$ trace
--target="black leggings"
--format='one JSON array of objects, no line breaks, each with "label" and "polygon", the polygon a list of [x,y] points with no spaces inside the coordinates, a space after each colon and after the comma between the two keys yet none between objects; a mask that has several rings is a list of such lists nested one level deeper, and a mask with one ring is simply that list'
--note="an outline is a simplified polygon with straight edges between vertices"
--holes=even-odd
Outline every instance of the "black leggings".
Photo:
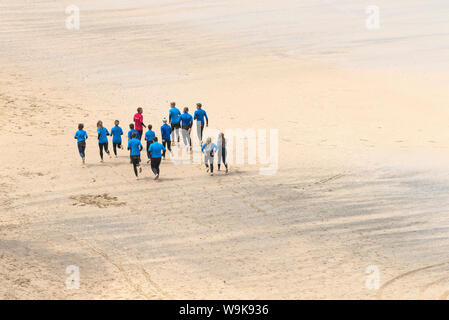
[{"label": "black leggings", "polygon": [[153,172],[155,175],[159,175],[160,171],[159,168],[161,162],[161,158],[151,158],[151,168]]},{"label": "black leggings", "polygon": [[218,169],[220,169],[221,163],[222,162],[227,169],[228,167],[226,160],[226,149],[224,148],[220,148],[218,152]]},{"label": "black leggings", "polygon": [[108,149],[108,142],[104,143],[99,143],[100,156],[103,161],[103,149],[104,147],[104,151],[109,155],[110,153]]},{"label": "black leggings", "polygon": [[[164,140],[163,142],[163,146],[169,150],[170,152],[171,150],[171,141],[169,140]],[[166,150],[164,150],[163,152],[163,156],[165,159]]]},{"label": "black leggings", "polygon": [[140,165],[140,156],[131,156],[131,160],[133,165],[134,172],[137,178],[138,175],[138,172],[137,167],[141,166]]},{"label": "black leggings", "polygon": [[120,148],[121,148],[121,142],[119,143],[113,143],[113,151],[116,156],[117,156],[117,147]]},{"label": "black leggings", "polygon": [[84,159],[85,157],[85,153],[86,143],[85,141],[82,141],[78,142],[78,150],[81,157],[82,158]]},{"label": "black leggings", "polygon": [[150,145],[154,142],[152,141],[147,141],[146,146],[146,151],[148,159],[150,159],[150,154],[149,149]]},{"label": "black leggings", "polygon": [[138,132],[138,138],[137,136],[138,140],[141,140],[143,134],[143,130],[137,130]]}]

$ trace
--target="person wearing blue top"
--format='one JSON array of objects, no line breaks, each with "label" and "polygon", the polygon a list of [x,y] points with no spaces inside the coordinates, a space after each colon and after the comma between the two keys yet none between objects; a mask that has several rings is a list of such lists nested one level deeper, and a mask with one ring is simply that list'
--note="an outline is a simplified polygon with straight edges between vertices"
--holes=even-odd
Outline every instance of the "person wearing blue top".
[{"label": "person wearing blue top", "polygon": [[228,166],[226,160],[226,140],[224,136],[224,133],[221,132],[218,136],[217,142],[218,154],[217,165],[218,163],[218,171],[220,171],[221,163],[223,160],[223,163],[226,169],[226,175],[228,172]]},{"label": "person wearing blue top", "polygon": [[149,147],[153,142],[155,136],[155,132],[153,131],[152,130],[152,126],[150,123],[148,126],[148,130],[145,134],[146,148],[147,152],[148,162],[146,163],[150,162],[150,158]]},{"label": "person wearing blue top", "polygon": [[176,103],[172,102],[170,106],[171,107],[169,111],[169,123],[171,124],[172,136],[173,145],[174,145],[175,138],[174,140],[176,134],[176,140],[178,144],[179,142],[179,132],[181,116],[180,110],[176,107]]},{"label": "person wearing blue top", "polygon": [[188,113],[189,109],[185,107],[181,116],[181,126],[183,141],[185,146],[189,145],[190,146],[190,150],[192,150],[192,147],[190,134],[191,132],[191,128],[193,124],[193,117]]},{"label": "person wearing blue top", "polygon": [[[206,124],[206,127],[208,127],[208,117],[206,111],[205,112],[202,108],[202,104],[201,103],[197,103],[197,109],[194,114],[194,120],[198,121],[197,122],[197,134],[200,142],[202,143],[202,138],[204,126]],[[204,118],[206,119],[206,123],[205,123]]]},{"label": "person wearing blue top", "polygon": [[112,140],[113,144],[113,151],[115,155],[116,159],[117,157],[117,147],[121,149],[123,149],[122,144],[122,140],[121,136],[123,135],[123,131],[121,127],[119,127],[119,120],[115,120],[114,124],[116,125],[111,129],[111,134],[113,138]]},{"label": "person wearing blue top", "polygon": [[[171,152],[172,152],[171,147],[171,127],[167,124],[167,120],[164,116],[163,121],[164,124],[161,127],[162,145],[163,143],[164,149],[166,148]],[[165,160],[165,149],[162,156]]]},{"label": "person wearing blue top", "polygon": [[107,129],[103,127],[103,124],[101,120],[97,122],[97,129],[99,146],[101,161],[102,163],[103,161],[103,149],[108,154],[111,159],[112,157],[109,152],[108,145],[108,140],[107,136],[109,136],[110,135]]},{"label": "person wearing blue top", "polygon": [[128,150],[130,151],[130,155],[133,166],[134,172],[136,176],[137,180],[138,178],[138,172],[137,168],[139,168],[139,173],[141,173],[142,169],[140,165],[140,153],[143,148],[143,147],[139,139],[137,139],[137,134],[138,133],[134,132],[131,135],[131,140],[128,141]]},{"label": "person wearing blue top", "polygon": [[217,146],[213,143],[212,142],[212,138],[208,137],[205,144],[202,146],[201,150],[205,155],[205,163],[207,170],[207,172],[211,171],[210,175],[213,176],[213,168],[214,156],[216,149],[217,151]]},{"label": "person wearing blue top", "polygon": [[84,126],[84,125],[80,123],[78,126],[78,129],[75,134],[74,138],[77,139],[77,144],[79,153],[82,159],[82,163],[85,164],[85,156],[86,140],[88,137],[86,131],[83,130]]},{"label": "person wearing blue top", "polygon": [[165,148],[162,144],[158,142],[158,138],[156,137],[155,136],[154,141],[151,145],[150,144],[149,151],[151,159],[151,168],[154,174],[155,174],[155,178],[153,179],[157,180],[159,177],[160,171],[159,167],[161,162],[162,151],[164,154],[166,150]]},{"label": "person wearing blue top", "polygon": [[139,131],[135,129],[134,124],[131,123],[129,126],[130,130],[128,132],[128,140],[131,140],[132,138],[132,133],[134,132],[136,133],[136,137],[139,141],[141,137],[140,136]]}]

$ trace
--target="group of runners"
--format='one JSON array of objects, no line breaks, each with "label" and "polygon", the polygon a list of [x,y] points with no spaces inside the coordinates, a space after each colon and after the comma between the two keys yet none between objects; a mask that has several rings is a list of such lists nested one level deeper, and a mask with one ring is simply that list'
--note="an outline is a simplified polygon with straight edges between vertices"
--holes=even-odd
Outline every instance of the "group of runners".
[{"label": "group of runners", "polygon": [[[221,162],[225,167],[226,173],[228,173],[228,166],[226,160],[226,140],[223,133],[219,133],[216,145],[209,136],[203,144],[203,135],[204,127],[208,125],[209,120],[206,111],[202,109],[201,103],[197,103],[193,117],[189,113],[189,109],[185,107],[182,114],[176,106],[176,102],[171,102],[169,111],[168,120],[165,116],[162,120],[163,124],[160,129],[161,138],[162,144],[153,129],[151,124],[145,125],[143,121],[143,108],[137,108],[137,112],[134,116],[133,121],[129,126],[127,148],[130,152],[130,163],[132,163],[134,172],[137,179],[142,170],[141,164],[141,153],[143,149],[141,139],[144,138],[146,142],[147,163],[151,163],[151,169],[155,176],[155,180],[159,179],[161,159],[165,159],[167,149],[172,154],[172,146],[180,143],[181,135],[185,147],[192,151],[191,130],[196,119],[197,125],[197,134],[201,147],[201,151],[204,155],[205,164],[208,173],[213,176],[215,154],[218,154],[218,170],[221,170]],[[122,139],[123,131],[119,124],[119,120],[115,120],[113,128],[109,131],[103,125],[101,120],[97,122],[97,129],[100,159],[103,163],[103,157],[105,152],[111,159],[112,157],[109,148],[108,136],[112,136],[113,152],[116,158],[118,157],[118,149],[124,149]],[[78,150],[82,159],[82,163],[85,164],[85,157],[86,141],[88,137],[87,133],[84,129],[84,124],[80,123],[74,137],[77,141]],[[145,135],[143,128],[147,128]]]}]

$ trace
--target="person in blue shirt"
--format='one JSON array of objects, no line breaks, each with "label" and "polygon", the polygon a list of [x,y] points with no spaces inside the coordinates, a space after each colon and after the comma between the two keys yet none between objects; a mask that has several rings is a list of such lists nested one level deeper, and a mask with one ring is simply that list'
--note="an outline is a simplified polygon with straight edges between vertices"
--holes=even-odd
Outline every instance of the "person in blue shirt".
[{"label": "person in blue shirt", "polygon": [[148,160],[147,163],[150,162],[150,158],[149,147],[153,142],[155,136],[155,132],[153,131],[152,130],[152,126],[150,123],[148,126],[148,130],[145,134],[146,147]]},{"label": "person in blue shirt", "polygon": [[191,130],[193,123],[193,117],[188,113],[189,109],[185,107],[181,116],[181,126],[183,141],[185,146],[189,145],[190,146],[190,150],[192,150],[191,138],[190,136]]},{"label": "person in blue shirt", "polygon": [[115,155],[116,159],[117,157],[117,147],[121,149],[123,149],[121,136],[123,135],[123,131],[121,127],[119,127],[119,120],[115,120],[114,124],[116,125],[111,129],[111,134],[113,138],[112,140],[113,144],[113,151]]},{"label": "person in blue shirt", "polygon": [[137,134],[138,133],[134,132],[131,135],[131,140],[128,141],[128,150],[130,151],[130,155],[133,166],[134,172],[136,176],[137,180],[138,178],[138,170],[140,174],[142,171],[142,169],[140,165],[140,153],[143,148],[143,147],[139,139],[137,139]]},{"label": "person in blue shirt", "polygon": [[[172,154],[171,145],[171,127],[167,124],[167,120],[164,116],[163,121],[164,124],[161,127],[162,145],[163,143],[164,149],[167,148]],[[165,149],[162,156],[165,160]]]},{"label": "person in blue shirt", "polygon": [[150,146],[149,149],[151,160],[151,168],[154,174],[155,174],[155,178],[153,179],[157,180],[159,177],[160,171],[159,167],[161,162],[162,151],[164,154],[166,150],[165,148],[162,144],[158,142],[158,138],[156,137],[155,136],[154,141]]},{"label": "person in blue shirt", "polygon": [[103,123],[101,120],[97,122],[97,129],[99,146],[101,161],[102,163],[103,161],[103,149],[108,154],[111,159],[112,157],[109,152],[108,145],[108,140],[107,136],[109,136],[110,135],[107,129],[103,127]]},{"label": "person in blue shirt", "polygon": [[[201,103],[197,103],[197,109],[194,114],[194,120],[198,121],[197,122],[197,133],[200,143],[202,143],[202,138],[204,126],[206,123],[206,127],[208,127],[208,117],[206,111],[205,112],[202,108],[202,104]],[[205,121],[204,122],[204,117],[207,120]]]},{"label": "person in blue shirt", "polygon": [[88,137],[86,131],[82,130],[84,129],[84,126],[81,122],[78,126],[78,129],[75,134],[74,138],[77,139],[77,144],[79,153],[82,159],[82,164],[85,164],[85,156],[86,140]]},{"label": "person in blue shirt", "polygon": [[208,173],[210,169],[210,175],[213,176],[213,168],[214,156],[216,149],[217,151],[217,146],[213,143],[212,142],[212,138],[208,137],[205,144],[202,146],[201,150],[205,155],[205,163],[207,170]]},{"label": "person in blue shirt", "polygon": [[221,163],[222,161],[226,169],[226,175],[228,172],[228,166],[226,160],[226,140],[224,136],[224,133],[221,132],[218,136],[217,142],[218,154],[217,165],[218,163],[218,171],[220,171]]},{"label": "person in blue shirt", "polygon": [[171,125],[172,134],[171,132],[172,137],[171,141],[173,141],[173,145],[174,145],[175,137],[176,135],[176,140],[178,144],[179,142],[179,132],[181,116],[180,110],[176,107],[176,103],[172,102],[170,106],[171,106],[170,110],[169,111],[169,122]]},{"label": "person in blue shirt", "polygon": [[134,132],[136,133],[136,137],[139,141],[140,139],[141,138],[139,133],[135,128],[133,123],[132,122],[129,126],[130,130],[128,132],[128,140],[131,140],[132,138],[132,133]]}]

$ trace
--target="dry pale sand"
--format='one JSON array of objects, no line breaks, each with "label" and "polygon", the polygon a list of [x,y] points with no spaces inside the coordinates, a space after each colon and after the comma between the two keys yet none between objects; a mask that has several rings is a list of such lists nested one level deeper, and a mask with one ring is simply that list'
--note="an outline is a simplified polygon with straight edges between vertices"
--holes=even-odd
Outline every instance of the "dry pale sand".
[{"label": "dry pale sand", "polygon": [[[170,1],[144,6],[141,1],[124,8],[121,1],[105,10],[80,0],[85,7],[80,31],[69,31],[64,28],[64,8],[71,3],[3,1],[0,7],[0,215],[0,297],[4,299],[271,299],[446,298],[449,292],[449,198],[449,131],[447,102],[449,95],[443,72],[438,74],[344,67],[311,58],[277,54],[234,41],[230,35],[200,26],[194,13],[203,8],[196,2]],[[158,128],[171,100],[190,107],[201,100],[210,117],[210,129],[226,130],[238,128],[279,129],[279,171],[273,175],[259,175],[259,165],[232,164],[230,175],[208,176],[200,165],[163,162],[161,182],[154,182],[149,168],[145,163],[142,181],[135,180],[126,150],[118,158],[99,163],[94,123],[101,118],[108,129],[117,118],[125,130],[137,106],[144,106],[144,119]],[[89,135],[86,166],[81,165],[73,136],[78,122],[84,122]],[[80,289],[68,290],[65,284],[69,264],[80,267]],[[365,284],[369,265],[379,268],[380,289],[371,291]],[[221,5],[217,2],[209,2],[205,8]]]}]

